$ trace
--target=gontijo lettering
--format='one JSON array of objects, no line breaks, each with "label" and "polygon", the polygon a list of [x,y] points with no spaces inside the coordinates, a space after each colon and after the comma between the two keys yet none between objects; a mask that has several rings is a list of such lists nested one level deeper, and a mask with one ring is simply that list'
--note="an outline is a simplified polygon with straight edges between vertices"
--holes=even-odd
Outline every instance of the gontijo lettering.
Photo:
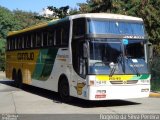
[{"label": "gontijo lettering", "polygon": [[34,53],[32,52],[28,53],[27,52],[23,53],[17,53],[17,59],[20,60],[34,60]]}]

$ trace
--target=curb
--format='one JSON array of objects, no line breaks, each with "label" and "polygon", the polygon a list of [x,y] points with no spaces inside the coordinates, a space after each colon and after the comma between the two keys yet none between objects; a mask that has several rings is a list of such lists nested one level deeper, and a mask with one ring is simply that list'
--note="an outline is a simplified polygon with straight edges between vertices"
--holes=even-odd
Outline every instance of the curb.
[{"label": "curb", "polygon": [[160,93],[150,92],[150,93],[149,97],[160,98]]}]

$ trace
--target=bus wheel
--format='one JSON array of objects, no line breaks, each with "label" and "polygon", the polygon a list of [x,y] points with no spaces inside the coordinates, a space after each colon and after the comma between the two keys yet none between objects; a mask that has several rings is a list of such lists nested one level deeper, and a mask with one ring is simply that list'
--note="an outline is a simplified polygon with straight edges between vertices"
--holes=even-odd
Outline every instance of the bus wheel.
[{"label": "bus wheel", "polygon": [[20,69],[18,72],[17,78],[18,84],[18,86],[16,87],[21,88],[22,88],[23,85],[22,80],[22,73]]},{"label": "bus wheel", "polygon": [[60,97],[63,102],[67,102],[71,101],[71,98],[69,92],[69,87],[68,80],[64,77],[62,77],[59,82],[58,86],[58,90]]},{"label": "bus wheel", "polygon": [[18,83],[16,71],[17,70],[13,69],[12,74],[12,80],[14,80],[14,84],[17,88],[18,84]]}]

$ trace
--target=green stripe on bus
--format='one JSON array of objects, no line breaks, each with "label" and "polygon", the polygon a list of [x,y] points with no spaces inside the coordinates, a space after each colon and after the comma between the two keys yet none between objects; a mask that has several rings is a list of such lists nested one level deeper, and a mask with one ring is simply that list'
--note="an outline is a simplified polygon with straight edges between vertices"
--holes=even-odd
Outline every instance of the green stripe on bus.
[{"label": "green stripe on bus", "polygon": [[51,48],[47,49],[44,49],[40,50],[39,55],[38,57],[36,66],[34,71],[32,75],[32,78],[38,80],[47,80],[49,77],[52,71],[53,65],[55,61],[55,60],[58,50],[57,48]]},{"label": "green stripe on bus", "polygon": [[148,74],[144,74],[139,78],[142,79],[147,79],[151,76]]}]

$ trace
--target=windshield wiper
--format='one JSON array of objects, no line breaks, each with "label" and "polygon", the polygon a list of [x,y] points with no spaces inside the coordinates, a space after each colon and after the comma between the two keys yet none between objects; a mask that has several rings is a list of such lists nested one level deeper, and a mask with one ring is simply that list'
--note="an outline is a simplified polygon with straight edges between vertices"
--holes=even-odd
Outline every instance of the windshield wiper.
[{"label": "windshield wiper", "polygon": [[131,64],[136,72],[138,77],[139,75],[140,77],[140,74],[135,64],[131,59],[127,58],[127,61],[128,59],[131,63]]},{"label": "windshield wiper", "polygon": [[111,71],[109,75],[111,77],[112,77],[116,69],[116,65],[115,63],[111,69]]},{"label": "windshield wiper", "polygon": [[[122,57],[122,54],[119,55],[119,57],[117,58],[117,62],[118,64],[114,64],[112,65],[111,71],[110,73],[109,76],[111,76],[112,77],[112,75],[114,75],[115,72],[116,71],[116,65],[118,65],[119,66],[119,62],[121,65],[122,66],[122,62],[123,61],[122,58],[124,58]],[[124,70],[126,68],[122,67],[123,72],[125,72],[125,70]],[[124,69],[123,69],[124,68]]]}]

